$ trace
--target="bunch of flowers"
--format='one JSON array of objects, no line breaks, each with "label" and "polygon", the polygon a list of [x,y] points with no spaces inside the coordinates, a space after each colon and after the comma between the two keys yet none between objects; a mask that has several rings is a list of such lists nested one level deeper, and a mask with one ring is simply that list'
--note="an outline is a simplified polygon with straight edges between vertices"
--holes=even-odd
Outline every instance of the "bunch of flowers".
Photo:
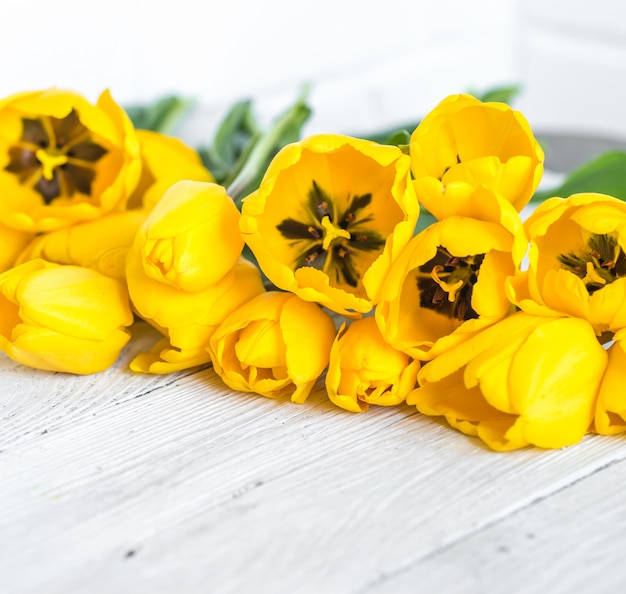
[{"label": "bunch of flowers", "polygon": [[395,406],[406,402],[501,451],[532,445],[554,449],[578,442],[587,432],[610,434],[626,431],[626,398],[621,391],[626,372],[626,209],[622,200],[596,192],[544,200],[525,222],[519,214],[536,192],[543,173],[543,152],[524,117],[503,102],[482,101],[464,93],[446,98],[415,127],[406,143],[386,143],[332,133],[295,138],[305,118],[301,102],[250,150],[228,156],[214,152],[206,158],[174,137],[138,128],[106,91],[94,105],[77,93],[53,89],[16,95],[0,102],[0,348],[14,360],[38,369],[87,374],[112,366],[140,321],[150,323],[162,336],[152,349],[133,358],[132,371],[164,374],[209,363],[230,388],[303,403],[315,385],[323,380],[330,402],[349,411],[364,412],[371,405]]}]

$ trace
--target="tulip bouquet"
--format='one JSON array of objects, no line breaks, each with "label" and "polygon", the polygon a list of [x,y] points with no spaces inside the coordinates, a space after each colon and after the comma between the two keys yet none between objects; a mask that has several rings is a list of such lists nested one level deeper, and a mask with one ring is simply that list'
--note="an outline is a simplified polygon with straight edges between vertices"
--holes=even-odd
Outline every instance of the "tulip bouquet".
[{"label": "tulip bouquet", "polygon": [[568,180],[570,192],[544,199],[524,222],[519,214],[536,194],[543,172],[544,153],[524,116],[504,103],[461,94],[444,98],[414,129],[379,140],[325,133],[300,138],[300,130],[310,111],[302,98],[264,133],[255,128],[246,105],[238,104],[219,128],[213,147],[195,149],[160,131],[141,128],[141,113],[120,107],[106,91],[94,105],[77,93],[53,89],[18,94],[0,101],[0,349],[15,361],[38,369],[85,374],[99,372],[113,364],[132,335],[133,324],[149,323],[161,337],[148,352],[137,355],[129,365],[134,372],[162,374],[209,364],[230,388],[303,403],[315,385],[324,382],[329,401],[348,411],[365,412],[369,405],[395,406],[406,402],[425,414],[445,417],[450,425],[500,451],[532,445],[554,449],[576,443],[587,433],[615,434],[626,429],[626,261],[626,204],[617,197],[584,186],[580,172]]}]

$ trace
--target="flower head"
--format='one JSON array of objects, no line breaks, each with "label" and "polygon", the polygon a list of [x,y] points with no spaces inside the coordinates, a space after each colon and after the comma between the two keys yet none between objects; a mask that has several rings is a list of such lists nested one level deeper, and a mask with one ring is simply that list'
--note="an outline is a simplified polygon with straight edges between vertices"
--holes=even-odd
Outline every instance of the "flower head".
[{"label": "flower head", "polygon": [[209,348],[214,369],[227,385],[236,390],[254,392],[271,398],[288,397],[294,402],[301,403],[305,401],[317,380],[327,366],[330,349],[335,335],[335,327],[331,317],[316,304],[304,301],[291,293],[271,291],[258,296],[231,313],[211,336]]},{"label": "flower head", "polygon": [[477,220],[465,217],[451,216],[428,227],[413,238],[393,265],[387,277],[375,315],[383,336],[391,345],[416,359],[427,360],[438,351],[465,336],[508,315],[512,308],[506,293],[506,279],[516,271],[516,264],[523,256],[525,244],[521,222],[516,212],[506,216],[513,207],[500,200],[502,208],[500,216],[497,211],[492,212],[492,221]]},{"label": "flower head", "polygon": [[404,401],[407,395],[415,386],[420,362],[412,360],[408,355],[395,349],[382,338],[374,318],[370,316],[353,322],[346,328],[344,324],[340,329],[331,349],[329,366],[326,378],[326,387],[330,400],[341,407],[354,412],[366,411],[369,404],[386,405],[396,405]]},{"label": "flower head", "polygon": [[240,257],[243,242],[238,232],[239,212],[222,187],[208,182],[181,181],[173,185],[163,196],[146,218],[135,237],[134,243],[127,256],[127,281],[132,303],[138,314],[162,332],[165,338],[148,353],[140,355],[131,364],[132,369],[145,372],[165,373],[205,363],[210,360],[206,347],[211,334],[228,314],[264,290],[260,273],[257,267]]},{"label": "flower head", "polygon": [[210,182],[180,181],[169,188],[147,217],[137,234],[135,241],[135,252],[140,256],[144,272],[155,280],[189,292],[197,292],[219,281],[232,267],[241,254],[243,243],[238,231],[239,212],[223,187]]},{"label": "flower head", "polygon": [[511,297],[519,307],[532,313],[540,313],[547,309],[588,320],[599,335],[605,332],[615,332],[626,326],[626,208],[626,204],[618,199],[599,194],[576,194],[567,199],[553,198],[541,204],[525,222],[530,242],[528,270],[511,281]]},{"label": "flower head", "polygon": [[438,219],[454,215],[476,216],[473,211],[480,196],[473,191],[483,186],[494,191],[511,203],[518,212],[526,205],[537,187],[543,172],[543,152],[524,117],[504,103],[488,102],[484,103],[468,95],[452,95],[444,100],[424,118],[412,134],[410,144],[411,167],[415,181],[415,189],[421,204]]},{"label": "flower head", "polygon": [[407,397],[407,402],[415,405],[424,414],[445,416],[449,423],[465,433],[478,436],[493,449],[504,450],[519,448],[531,444],[548,448],[558,448],[578,442],[589,429],[593,419],[599,390],[607,362],[607,353],[599,343],[591,326],[584,320],[572,318],[551,318],[518,312],[485,329],[424,365],[418,375],[420,386]]},{"label": "flower head", "polygon": [[144,130],[137,130],[136,134],[139,142],[141,158],[141,177],[135,190],[129,199],[128,208],[144,208],[150,211],[170,186],[179,181],[186,180],[204,182],[215,182],[214,178],[204,166],[198,153],[179,139],[152,131]]},{"label": "flower head", "polygon": [[133,318],[127,293],[122,283],[92,270],[75,266],[63,266],[39,260],[32,260],[0,274],[0,349],[17,362],[39,369],[85,374],[101,371],[113,364],[130,337],[126,327],[132,324]]},{"label": "flower head", "polygon": [[244,200],[240,227],[244,238],[267,277],[279,288],[293,292],[305,300],[317,302],[339,313],[348,315],[368,312],[377,299],[386,270],[412,235],[418,215],[418,205],[409,182],[409,159],[397,148],[337,135],[317,135],[288,146],[281,150],[270,165],[258,190]]},{"label": "flower head", "polygon": [[3,196],[0,206],[0,217],[7,226],[31,232],[52,230],[78,221],[91,220],[116,209],[123,209],[125,202],[137,184],[140,173],[139,145],[132,124],[120,106],[115,103],[108,92],[103,92],[95,106],[77,93],[55,89],[48,90],[22,93],[0,100],[0,191]]}]

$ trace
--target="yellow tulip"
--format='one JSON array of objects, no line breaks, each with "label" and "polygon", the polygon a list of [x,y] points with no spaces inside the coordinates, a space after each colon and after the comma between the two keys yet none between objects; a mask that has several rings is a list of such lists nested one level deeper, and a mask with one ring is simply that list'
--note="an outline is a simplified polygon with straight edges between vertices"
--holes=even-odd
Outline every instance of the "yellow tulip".
[{"label": "yellow tulip", "polygon": [[346,328],[344,323],[340,329],[331,349],[329,366],[325,381],[329,399],[338,406],[354,412],[366,411],[369,404],[386,405],[396,405],[404,401],[408,393],[415,387],[419,363],[389,345],[382,337],[374,319],[370,316],[353,322]]},{"label": "yellow tulip", "polygon": [[559,448],[579,442],[592,425],[600,385],[607,365],[607,353],[599,343],[591,326],[584,320],[573,318],[555,318],[535,316],[522,312],[518,312],[476,334],[464,342],[448,350],[423,366],[418,375],[420,386],[407,396],[407,403],[416,405],[423,414],[444,416],[452,426],[470,435],[477,435],[494,450],[511,450],[531,444],[546,448]]},{"label": "yellow tulip", "polygon": [[338,313],[356,317],[370,310],[378,298],[385,275],[389,267],[412,236],[418,216],[419,208],[409,180],[409,158],[396,147],[379,145],[373,142],[337,135],[317,135],[284,147],[272,161],[258,189],[244,200],[240,225],[242,234],[264,273],[278,288],[292,292],[307,301],[317,302]]},{"label": "yellow tulip", "polygon": [[626,383],[626,332],[622,330],[615,334],[615,340],[608,350],[608,365],[603,379],[598,398],[595,414],[595,431],[604,435],[609,435],[626,432],[626,394],[624,390]]},{"label": "yellow tulip", "polygon": [[332,318],[314,303],[304,301],[291,293],[271,291],[263,294],[243,305],[227,317],[211,337],[209,348],[214,369],[226,384],[235,390],[252,392],[272,398],[290,397],[292,402],[303,403],[328,364],[329,353],[335,334],[335,327]]},{"label": "yellow tulip", "polygon": [[530,243],[528,270],[510,281],[511,299],[524,311],[545,315],[546,310],[589,320],[599,336],[606,332],[612,333],[626,327],[626,203],[607,195],[586,193],[573,195],[567,199],[552,198],[538,206],[525,223]]},{"label": "yellow tulip", "polygon": [[451,216],[430,226],[414,237],[391,267],[383,288],[380,302],[376,308],[375,317],[384,339],[397,349],[416,359],[429,360],[436,353],[484,327],[501,319],[511,312],[512,307],[506,293],[506,279],[515,272],[517,263],[522,259],[526,244],[519,216],[508,204],[499,216],[497,210],[492,213],[492,222],[464,217]]},{"label": "yellow tulip", "polygon": [[124,281],[126,256],[135,239],[135,234],[146,217],[144,211],[127,211],[120,213],[112,213],[91,221],[80,223],[36,236],[21,253],[16,263],[20,263],[37,258],[61,264],[72,264],[97,270],[108,276]]},{"label": "yellow tulip", "polygon": [[139,141],[142,167],[140,180],[128,203],[128,208],[144,208],[150,211],[168,188],[176,182],[184,180],[207,182],[215,182],[214,178],[204,166],[198,153],[179,139],[152,131],[144,130],[137,130],[136,134]]},{"label": "yellow tulip", "polygon": [[63,266],[39,260],[32,260],[0,274],[0,349],[15,361],[34,368],[80,374],[89,374],[104,370],[113,364],[131,336],[126,329],[133,321],[127,293],[122,283],[92,270],[75,266]]},{"label": "yellow tulip", "polygon": [[475,195],[475,189],[485,187],[504,197],[519,212],[527,204],[537,187],[543,173],[544,154],[524,116],[503,103],[489,102],[484,103],[468,95],[452,95],[441,102],[423,119],[411,136],[410,145],[411,168],[415,179],[415,189],[420,203],[437,218],[462,215],[479,218],[473,210],[479,207],[480,195]]},{"label": "yellow tulip", "polygon": [[214,284],[196,292],[190,292],[156,280],[145,274],[138,252],[131,249],[127,261],[127,280],[132,304],[137,314],[165,335],[149,352],[138,355],[131,363],[131,370],[146,373],[167,373],[208,363],[211,359],[206,349],[212,333],[230,313],[264,291],[262,279],[257,267],[243,258],[239,259],[227,274]]},{"label": "yellow tulip", "polygon": [[134,243],[127,256],[126,276],[132,304],[138,314],[161,332],[166,337],[155,345],[150,352],[141,354],[131,362],[131,369],[142,372],[166,373],[210,362],[206,347],[212,333],[228,314],[264,290],[261,274],[256,266],[240,257],[243,242],[238,232],[239,212],[222,187],[208,182],[180,181],[171,187],[148,215],[136,235]]},{"label": "yellow tulip", "polygon": [[18,257],[33,238],[34,234],[10,228],[0,223],[0,273],[4,272],[15,265]]},{"label": "yellow tulip", "polygon": [[147,217],[136,236],[134,250],[140,257],[145,274],[158,281],[189,292],[200,291],[219,281],[233,266],[242,252],[243,242],[238,232],[239,211],[222,186],[206,182],[180,181],[170,187]]},{"label": "yellow tulip", "polygon": [[132,303],[138,315],[158,329],[165,336],[147,353],[142,353],[131,362],[131,369],[141,372],[166,373],[207,363],[211,360],[206,348],[211,334],[229,313],[265,290],[258,267],[239,257],[244,244],[238,232],[239,211],[221,186],[206,182],[180,181],[170,187],[148,215],[136,235],[134,243],[127,256],[127,281]]},{"label": "yellow tulip", "polygon": [[111,97],[108,91],[103,92],[95,106],[77,93],[56,89],[26,92],[0,100],[0,192],[4,198],[0,202],[0,218],[6,226],[30,232],[48,231],[80,221],[92,220],[108,212],[122,209],[138,182],[141,166],[138,141],[132,124],[124,111]]}]

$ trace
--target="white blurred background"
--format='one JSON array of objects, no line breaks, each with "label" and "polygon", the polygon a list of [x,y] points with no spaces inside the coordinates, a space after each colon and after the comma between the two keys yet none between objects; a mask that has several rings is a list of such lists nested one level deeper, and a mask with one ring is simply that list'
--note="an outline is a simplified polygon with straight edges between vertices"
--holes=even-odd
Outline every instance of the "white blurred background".
[{"label": "white blurred background", "polygon": [[197,100],[196,111],[180,133],[191,143],[206,142],[219,118],[234,100],[250,96],[262,118],[271,118],[294,100],[305,82],[313,84],[309,101],[315,113],[307,126],[307,132],[330,131],[352,133],[375,131],[418,119],[447,94],[519,83],[523,91],[514,105],[525,114],[535,129],[572,131],[626,139],[626,3],[622,0],[363,0],[317,0],[313,2],[286,0],[150,0],[110,0],[98,3],[75,0],[2,0],[0,97],[24,90],[55,86],[75,89],[93,100],[106,87],[122,105],[147,102],[172,92]]}]

